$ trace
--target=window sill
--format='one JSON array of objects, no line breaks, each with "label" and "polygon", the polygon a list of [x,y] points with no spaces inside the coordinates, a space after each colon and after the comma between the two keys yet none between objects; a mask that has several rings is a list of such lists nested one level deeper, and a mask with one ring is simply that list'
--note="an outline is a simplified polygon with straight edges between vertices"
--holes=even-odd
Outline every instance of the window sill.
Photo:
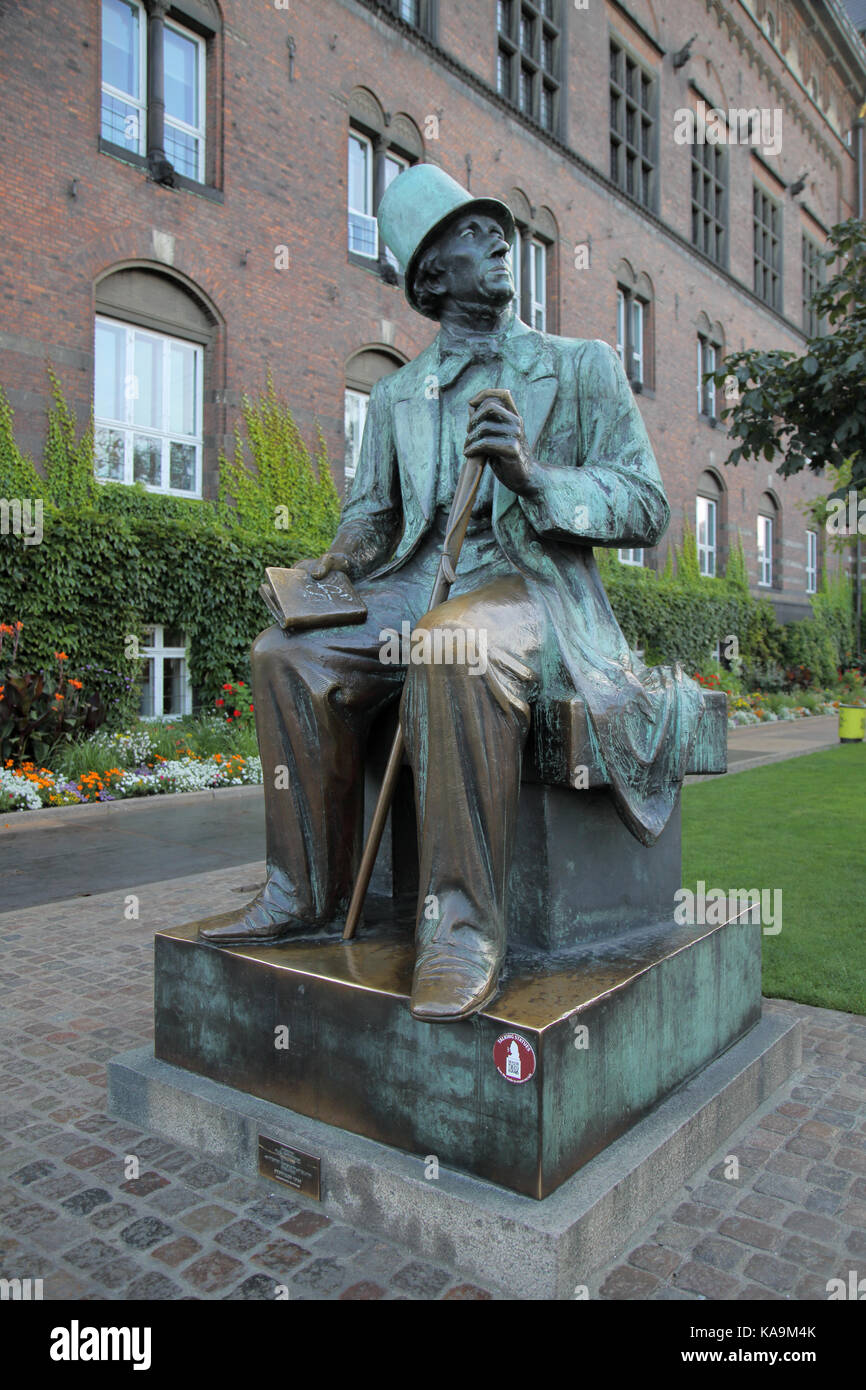
[{"label": "window sill", "polygon": [[[175,177],[177,181],[177,188],[169,191],[187,191],[214,203],[224,204],[224,192],[216,187],[198,182],[176,172]],[[99,151],[121,162],[138,169],[147,175],[148,169],[146,158],[100,137],[99,142]]]},{"label": "window sill", "polygon": [[721,423],[719,417],[711,416],[707,416],[704,412],[699,412],[698,419],[711,429],[718,429]]},{"label": "window sill", "polygon": [[404,276],[387,263],[394,272],[395,280],[387,279],[382,272],[382,263],[376,258],[364,256],[356,252],[347,251],[347,262],[352,265],[373,275],[382,283],[397,288],[402,288],[404,283]]}]

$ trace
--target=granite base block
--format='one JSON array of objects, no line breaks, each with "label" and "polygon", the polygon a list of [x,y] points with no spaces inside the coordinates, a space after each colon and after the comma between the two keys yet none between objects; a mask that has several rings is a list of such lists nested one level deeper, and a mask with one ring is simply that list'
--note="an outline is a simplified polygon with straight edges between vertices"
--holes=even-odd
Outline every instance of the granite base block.
[{"label": "granite base block", "polygon": [[259,1135],[321,1158],[322,1194],[318,1210],[488,1284],[496,1284],[522,1299],[568,1298],[622,1252],[627,1243],[756,1110],[767,1104],[801,1063],[801,1024],[789,1015],[767,1012],[755,1028],[561,1185],[554,1194],[540,1202],[440,1165],[438,1179],[425,1178],[425,1153],[413,1156],[158,1060],[145,1048],[124,1054],[108,1063],[110,1115],[187,1147],[249,1177],[256,1174]]}]

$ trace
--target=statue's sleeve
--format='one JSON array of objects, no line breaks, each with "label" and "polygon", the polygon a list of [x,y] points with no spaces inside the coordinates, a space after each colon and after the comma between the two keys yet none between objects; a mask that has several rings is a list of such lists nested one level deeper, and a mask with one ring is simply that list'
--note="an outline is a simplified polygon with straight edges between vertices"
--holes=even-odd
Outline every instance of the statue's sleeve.
[{"label": "statue's sleeve", "polygon": [[364,428],[358,464],[352,487],[343,508],[337,533],[330,547],[332,551],[344,551],[352,557],[350,576],[357,579],[381,566],[391,557],[402,530],[402,511],[396,455],[389,404],[383,381],[373,386]]},{"label": "statue's sleeve", "polygon": [[601,546],[642,547],[656,545],[668,525],[670,511],[652,447],[619,356],[608,344],[594,339],[581,347],[573,380],[575,449],[573,461],[544,466],[541,475],[541,491],[532,498],[520,496],[520,505],[537,534],[561,540],[578,540]]}]

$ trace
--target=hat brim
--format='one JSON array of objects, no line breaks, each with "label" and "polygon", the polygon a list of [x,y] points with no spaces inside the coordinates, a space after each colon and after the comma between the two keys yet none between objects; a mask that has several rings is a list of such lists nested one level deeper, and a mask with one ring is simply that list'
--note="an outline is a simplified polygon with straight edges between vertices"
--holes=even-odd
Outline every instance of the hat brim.
[{"label": "hat brim", "polygon": [[474,211],[492,216],[500,223],[509,246],[514,246],[515,226],[513,215],[507,205],[495,198],[476,198],[462,204],[448,213],[428,231],[415,250],[406,268],[404,280],[406,298],[412,307],[419,313],[423,312],[416,300],[414,292],[414,282],[416,269],[421,258],[431,245],[452,222]]}]

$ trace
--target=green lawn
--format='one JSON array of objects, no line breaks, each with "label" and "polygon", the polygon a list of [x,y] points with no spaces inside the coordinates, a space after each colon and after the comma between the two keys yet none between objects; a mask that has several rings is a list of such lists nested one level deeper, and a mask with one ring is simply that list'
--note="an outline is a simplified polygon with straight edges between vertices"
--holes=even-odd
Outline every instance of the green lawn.
[{"label": "green lawn", "polygon": [[700,879],[711,889],[782,889],[782,931],[776,936],[763,936],[764,994],[866,1015],[866,745],[847,745],[683,788],[683,885],[693,889]]}]

